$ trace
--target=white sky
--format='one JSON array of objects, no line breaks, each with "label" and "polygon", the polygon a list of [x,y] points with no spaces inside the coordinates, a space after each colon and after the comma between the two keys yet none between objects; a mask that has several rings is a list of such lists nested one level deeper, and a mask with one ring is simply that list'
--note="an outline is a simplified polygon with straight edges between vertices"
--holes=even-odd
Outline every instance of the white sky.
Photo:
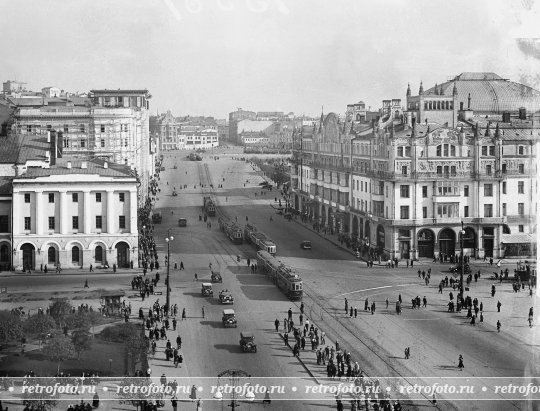
[{"label": "white sky", "polygon": [[256,111],[280,111],[319,116],[321,109],[343,113],[347,104],[361,100],[376,110],[386,98],[404,98],[408,81],[415,95],[422,79],[426,89],[464,71],[492,71],[502,76],[540,89],[540,53],[526,55],[517,45],[515,38],[540,37],[540,2],[527,0],[169,0],[0,0],[0,25],[3,55],[0,61],[0,79],[25,81],[33,91],[50,85],[71,91],[87,91],[93,88],[148,88],[152,94],[151,107],[152,112],[170,110],[175,114],[208,115],[224,118],[238,107]]}]

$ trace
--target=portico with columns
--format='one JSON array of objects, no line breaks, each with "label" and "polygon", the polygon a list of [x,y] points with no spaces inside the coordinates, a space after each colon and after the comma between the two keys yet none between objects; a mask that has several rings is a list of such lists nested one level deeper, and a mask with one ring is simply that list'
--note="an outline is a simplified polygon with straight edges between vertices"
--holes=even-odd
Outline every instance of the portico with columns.
[{"label": "portico with columns", "polygon": [[137,181],[127,167],[118,165],[111,166],[100,160],[60,162],[55,167],[30,169],[24,174],[13,179],[13,265],[16,270],[40,270],[47,266],[48,271],[53,271],[59,264],[62,269],[87,268],[92,265],[96,268],[115,265],[119,268],[129,268],[132,262],[136,265],[138,252],[137,209]]}]

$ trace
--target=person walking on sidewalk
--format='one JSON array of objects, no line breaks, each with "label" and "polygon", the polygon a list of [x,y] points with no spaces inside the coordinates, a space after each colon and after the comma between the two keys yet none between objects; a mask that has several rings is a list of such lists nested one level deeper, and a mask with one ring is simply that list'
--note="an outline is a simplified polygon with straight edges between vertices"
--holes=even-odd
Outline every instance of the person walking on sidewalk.
[{"label": "person walking on sidewalk", "polygon": [[202,317],[204,320],[205,316],[205,308],[203,305],[202,310]]},{"label": "person walking on sidewalk", "polygon": [[182,315],[182,320],[185,320],[187,318],[186,314],[186,310],[187,309],[183,308]]},{"label": "person walking on sidewalk", "polygon": [[464,367],[463,358],[464,357],[460,354],[458,358],[458,367],[461,371]]},{"label": "person walking on sidewalk", "polygon": [[280,323],[279,319],[276,318],[275,323],[274,321],[276,332],[280,331],[279,330],[279,327]]},{"label": "person walking on sidewalk", "polygon": [[89,267],[89,272],[94,272],[93,267],[93,266],[91,263]]}]

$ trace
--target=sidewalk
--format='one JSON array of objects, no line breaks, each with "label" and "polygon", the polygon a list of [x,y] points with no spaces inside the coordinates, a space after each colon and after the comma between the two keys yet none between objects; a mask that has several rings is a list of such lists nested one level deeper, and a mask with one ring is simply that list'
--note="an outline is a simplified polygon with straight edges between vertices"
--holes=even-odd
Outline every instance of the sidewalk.
[{"label": "sidewalk", "polygon": [[116,274],[112,268],[104,269],[95,269],[90,273],[87,268],[81,269],[68,268],[70,269],[62,269],[60,273],[55,272],[54,270],[50,270],[46,273],[39,270],[30,272],[32,273],[17,271],[0,271],[0,277],[22,277],[47,276],[72,275],[112,275],[110,274],[119,275],[129,275],[133,276],[138,275],[142,275],[144,269],[140,268],[127,269],[123,268],[121,269],[117,268]]}]

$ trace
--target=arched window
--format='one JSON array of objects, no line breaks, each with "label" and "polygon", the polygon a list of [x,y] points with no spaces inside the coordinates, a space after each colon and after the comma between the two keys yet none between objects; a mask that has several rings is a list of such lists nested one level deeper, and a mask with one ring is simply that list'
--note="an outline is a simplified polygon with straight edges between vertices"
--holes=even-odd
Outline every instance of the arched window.
[{"label": "arched window", "polygon": [[73,246],[72,251],[72,263],[79,263],[79,254],[80,250],[78,246]]},{"label": "arched window", "polygon": [[6,246],[5,244],[0,247],[0,261],[2,261],[4,262],[9,260],[9,253],[7,245]]},{"label": "arched window", "polygon": [[361,119],[361,118],[360,114],[357,114],[356,117],[356,121],[360,121]]},{"label": "arched window", "polygon": [[56,249],[52,246],[48,248],[48,263],[54,264],[57,260],[56,259]]},{"label": "arched window", "polygon": [[102,262],[103,258],[102,259],[103,251],[103,247],[98,245],[95,249],[95,261],[98,262]]}]

